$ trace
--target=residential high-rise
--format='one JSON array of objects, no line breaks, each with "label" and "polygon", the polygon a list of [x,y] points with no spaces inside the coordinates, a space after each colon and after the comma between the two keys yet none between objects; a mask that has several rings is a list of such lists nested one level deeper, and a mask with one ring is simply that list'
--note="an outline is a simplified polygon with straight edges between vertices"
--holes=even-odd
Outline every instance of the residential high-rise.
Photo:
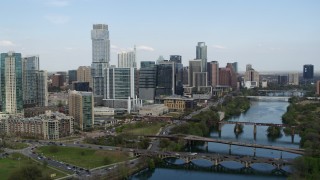
[{"label": "residential high-rise", "polygon": [[52,82],[51,85],[53,87],[62,87],[64,85],[63,80],[63,75],[57,74],[53,74],[51,77]]},{"label": "residential high-rise", "polygon": [[1,84],[1,92],[2,108],[2,112],[6,112],[11,114],[20,113],[23,111],[23,91],[22,64],[21,53],[9,52],[7,53],[1,53],[1,69],[0,73],[1,77],[0,76]]},{"label": "residential high-rise", "polygon": [[109,36],[108,25],[104,24],[94,24],[93,26],[93,30],[91,30],[92,48],[92,61],[91,70],[93,82],[93,89],[94,95],[105,95],[104,91],[105,89],[104,84],[104,80],[105,76],[104,71],[105,68],[109,67],[110,57],[110,43]]},{"label": "residential high-rise", "polygon": [[170,61],[177,63],[182,63],[182,57],[179,55],[170,55]]},{"label": "residential high-rise", "polygon": [[299,85],[299,74],[297,73],[290,73],[288,76],[288,81],[289,85]]},{"label": "residential high-rise", "polygon": [[201,62],[202,72],[206,72],[207,70],[207,45],[206,47],[205,42],[198,42],[198,45],[196,47],[196,59],[201,59]]},{"label": "residential high-rise", "polygon": [[234,66],[234,63],[227,63],[226,69],[227,68],[231,69],[230,70],[231,76],[231,82],[230,86],[234,89],[238,88],[237,87],[237,82],[238,82],[237,78],[237,74],[234,68],[235,64]]},{"label": "residential high-rise", "polygon": [[154,102],[155,93],[156,81],[156,69],[155,62],[153,61],[141,61],[140,65],[139,82],[139,97],[140,99],[152,102]]},{"label": "residential high-rise", "polygon": [[249,85],[245,87],[248,87],[248,89],[250,84],[250,88],[255,87],[259,87],[259,72],[258,72],[253,69],[251,64],[247,64],[249,65],[246,65],[246,70],[245,74],[244,79],[245,84]]},{"label": "residential high-rise", "polygon": [[204,86],[202,87],[207,86],[207,72],[194,72],[193,75],[193,86],[199,88],[197,87]]},{"label": "residential high-rise", "polygon": [[72,84],[72,82],[77,81],[77,70],[69,70],[68,73],[68,84]]},{"label": "residential high-rise", "polygon": [[69,115],[73,116],[74,118],[75,123],[75,127],[81,130],[90,129],[94,127],[94,115],[93,110],[94,100],[92,92],[87,92],[69,91],[69,102],[68,100],[69,108]]},{"label": "residential high-rise", "polygon": [[106,83],[105,89],[106,87],[105,92],[106,92],[104,96],[105,99],[128,99],[128,97],[133,98],[135,98],[135,80],[136,68],[106,68],[105,71],[106,76],[106,80],[105,85]]},{"label": "residential high-rise", "polygon": [[129,52],[122,52],[118,53],[118,67],[120,68],[137,67],[136,62],[136,48],[134,45],[134,50]]},{"label": "residential high-rise", "polygon": [[303,66],[303,78],[306,79],[313,79],[314,75],[314,66],[310,64],[307,64]]},{"label": "residential high-rise", "polygon": [[36,89],[37,95],[37,106],[43,107],[44,106],[48,106],[48,85],[47,80],[48,78],[47,71],[39,70],[37,73],[37,85],[36,83],[37,91]]},{"label": "residential high-rise", "polygon": [[30,57],[25,57],[22,59],[23,69],[22,67],[23,77],[23,93],[24,105],[33,107],[36,106],[37,102],[37,95],[38,97],[37,88],[37,74],[39,70],[39,57],[37,56],[28,56]]},{"label": "residential high-rise", "polygon": [[231,69],[229,68],[219,68],[219,85],[226,86],[231,86]]},{"label": "residential high-rise", "polygon": [[207,71],[208,73],[208,84],[212,86],[213,87],[217,87],[215,86],[219,85],[219,63],[216,61],[212,61],[208,63]]},{"label": "residential high-rise", "polygon": [[92,87],[92,81],[91,70],[90,66],[79,66],[77,70],[77,81],[80,82],[89,82],[89,86]]},{"label": "residential high-rise", "polygon": [[231,63],[234,71],[237,75],[238,71],[238,62],[235,62]]}]

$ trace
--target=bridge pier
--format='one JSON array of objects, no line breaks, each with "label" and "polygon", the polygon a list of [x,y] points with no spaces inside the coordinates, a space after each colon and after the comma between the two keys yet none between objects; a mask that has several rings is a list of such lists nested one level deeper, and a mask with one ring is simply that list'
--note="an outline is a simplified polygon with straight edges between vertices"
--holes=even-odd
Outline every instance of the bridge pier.
[{"label": "bridge pier", "polygon": [[229,144],[229,155],[231,155],[231,144]]},{"label": "bridge pier", "polygon": [[204,143],[204,147],[206,151],[207,153],[208,151],[208,142],[206,142]]},{"label": "bridge pier", "polygon": [[295,131],[293,127],[291,130],[291,142],[294,143],[294,141]]},{"label": "bridge pier", "polygon": [[254,125],[253,133],[254,137],[254,140],[256,140],[257,129],[257,125],[255,123]]},{"label": "bridge pier", "polygon": [[256,157],[256,147],[254,147],[254,155],[252,156]]},{"label": "bridge pier", "polygon": [[222,126],[220,122],[218,126],[219,138],[221,138],[221,131],[222,127],[220,126]]}]

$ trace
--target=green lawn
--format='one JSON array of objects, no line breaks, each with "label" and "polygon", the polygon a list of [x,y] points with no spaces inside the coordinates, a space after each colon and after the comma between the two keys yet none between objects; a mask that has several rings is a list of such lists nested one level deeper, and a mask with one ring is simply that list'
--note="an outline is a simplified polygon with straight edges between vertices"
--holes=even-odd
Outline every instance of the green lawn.
[{"label": "green lawn", "polygon": [[[8,179],[8,178],[12,172],[20,167],[27,166],[31,164],[38,164],[37,162],[27,159],[29,158],[21,154],[15,153],[6,158],[0,159],[0,180],[4,180]],[[57,171],[56,171],[48,167],[43,167],[42,164],[39,164],[39,168],[44,172],[42,173],[51,174],[56,174],[56,177],[54,178],[59,178],[67,175]]]},{"label": "green lawn", "polygon": [[131,125],[127,127],[126,127],[121,131],[124,133],[126,133],[134,135],[154,135],[159,131],[161,127],[164,127],[166,123],[157,123],[153,122],[155,123],[145,123],[140,126],[135,125]]},{"label": "green lawn", "polygon": [[44,156],[71,164],[89,169],[118,162],[124,161],[129,159],[130,158],[128,154],[124,152],[115,151],[99,150],[88,149],[72,147],[50,146],[42,146],[44,147],[39,147],[37,150],[38,153],[43,153]]}]

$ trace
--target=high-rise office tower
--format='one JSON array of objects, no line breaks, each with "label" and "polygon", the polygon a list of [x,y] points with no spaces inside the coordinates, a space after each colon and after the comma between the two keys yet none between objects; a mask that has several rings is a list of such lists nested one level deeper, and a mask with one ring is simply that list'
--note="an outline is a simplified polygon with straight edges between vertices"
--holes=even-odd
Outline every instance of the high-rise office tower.
[{"label": "high-rise office tower", "polygon": [[52,81],[51,86],[54,87],[62,87],[64,85],[63,81],[63,77],[65,76],[58,74],[53,74],[52,76],[51,74],[51,79]]},{"label": "high-rise office tower", "polygon": [[156,97],[163,95],[168,95],[166,96],[174,95],[176,86],[175,83],[175,63],[173,62],[167,61],[163,61],[156,65],[157,69],[156,74]]},{"label": "high-rise office tower", "polygon": [[60,75],[60,79],[62,82],[62,86],[66,85],[67,83],[67,72],[65,71],[57,71],[56,73]]},{"label": "high-rise office tower", "polygon": [[1,84],[1,90],[2,108],[2,112],[6,112],[11,114],[20,113],[23,111],[23,90],[22,85],[23,87],[22,70],[22,64],[21,53],[9,52],[7,53],[1,53],[1,69],[0,73],[1,77],[0,76]]},{"label": "high-rise office tower", "polygon": [[235,62],[231,63],[234,71],[237,75],[238,71],[238,62]]},{"label": "high-rise office tower", "polygon": [[278,75],[278,85],[287,85],[288,83],[288,75]]},{"label": "high-rise office tower", "polygon": [[135,82],[136,68],[107,68],[105,69],[106,79],[106,83],[105,81],[106,86],[104,98],[109,99],[128,99],[128,97],[133,98],[135,98],[136,93],[135,92]]},{"label": "high-rise office tower", "polygon": [[189,74],[189,67],[187,66],[185,67],[183,67],[183,85],[188,85],[188,80],[189,76],[188,78]]},{"label": "high-rise office tower", "polygon": [[314,75],[314,66],[310,64],[307,64],[303,66],[303,78],[306,79],[313,79]]},{"label": "high-rise office tower", "polygon": [[155,93],[156,81],[156,69],[155,62],[153,61],[141,61],[140,65],[139,82],[139,97],[140,99],[152,102],[154,102]]},{"label": "high-rise office tower", "polygon": [[104,24],[94,24],[93,26],[93,30],[91,30],[92,48],[92,66],[91,64],[92,72],[91,70],[93,81],[93,89],[94,95],[104,95],[104,80],[105,76],[104,71],[105,68],[109,67],[110,55],[110,43],[109,36],[108,25]]},{"label": "high-rise office tower", "polygon": [[39,70],[39,57],[37,56],[30,56],[28,57],[24,57],[22,60],[23,68],[22,66],[23,78],[23,93],[24,105],[34,107],[32,106],[36,106],[37,102],[37,95],[38,97],[37,88],[37,74]]},{"label": "high-rise office tower", "polygon": [[182,63],[182,57],[179,55],[170,55],[170,61],[177,63]]},{"label": "high-rise office tower", "polygon": [[168,61],[174,63],[174,69],[175,67],[174,74],[174,79],[175,83],[174,94],[179,95],[183,95],[183,68],[182,59],[180,55],[170,55],[170,60]]},{"label": "high-rise office tower", "polygon": [[203,72],[202,69],[202,61],[201,59],[198,59],[194,60],[190,60],[189,63],[189,67],[188,82],[189,87],[194,87],[193,81],[194,73],[197,72]]},{"label": "high-rise office tower", "polygon": [[121,68],[133,67],[137,67],[136,62],[136,48],[134,45],[134,50],[130,52],[122,52],[118,53],[118,67]]},{"label": "high-rise office tower", "polygon": [[92,92],[87,92],[69,91],[69,97],[68,101],[69,107],[69,114],[74,117],[75,123],[75,127],[82,130],[94,128],[94,115],[93,111],[94,107],[94,100]]},{"label": "high-rise office tower", "polygon": [[37,86],[36,84],[37,90],[37,106],[43,107],[44,106],[48,106],[48,87],[47,80],[48,76],[47,75],[47,71],[39,70],[37,73]]},{"label": "high-rise office tower", "polygon": [[205,42],[198,42],[198,45],[196,47],[196,59],[201,59],[202,72],[206,72],[207,70],[207,45],[206,47]]},{"label": "high-rise office tower", "polygon": [[90,66],[79,66],[77,70],[77,81],[80,82],[89,82],[89,87],[92,87],[92,81],[91,70]]},{"label": "high-rise office tower", "polygon": [[69,70],[68,73],[68,84],[72,84],[72,82],[77,81],[77,70]]},{"label": "high-rise office tower", "polygon": [[219,63],[216,61],[212,61],[208,63],[207,71],[208,73],[208,81],[209,85],[211,85],[213,87],[217,87],[215,86],[219,85]]}]

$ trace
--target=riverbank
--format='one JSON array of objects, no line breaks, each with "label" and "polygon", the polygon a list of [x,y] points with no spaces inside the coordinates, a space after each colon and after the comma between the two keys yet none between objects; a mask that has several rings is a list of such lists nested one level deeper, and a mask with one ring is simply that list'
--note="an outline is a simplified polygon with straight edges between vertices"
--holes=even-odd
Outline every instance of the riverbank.
[{"label": "riverbank", "polygon": [[291,100],[290,104],[287,109],[287,112],[282,116],[283,123],[295,126],[298,131],[299,129],[299,134],[301,137],[300,146],[306,150],[306,154],[301,157],[296,159],[294,165],[294,172],[291,178],[294,179],[320,179],[320,170],[319,166],[320,162],[320,109],[320,102],[316,101],[310,101],[294,98],[296,99]]}]

